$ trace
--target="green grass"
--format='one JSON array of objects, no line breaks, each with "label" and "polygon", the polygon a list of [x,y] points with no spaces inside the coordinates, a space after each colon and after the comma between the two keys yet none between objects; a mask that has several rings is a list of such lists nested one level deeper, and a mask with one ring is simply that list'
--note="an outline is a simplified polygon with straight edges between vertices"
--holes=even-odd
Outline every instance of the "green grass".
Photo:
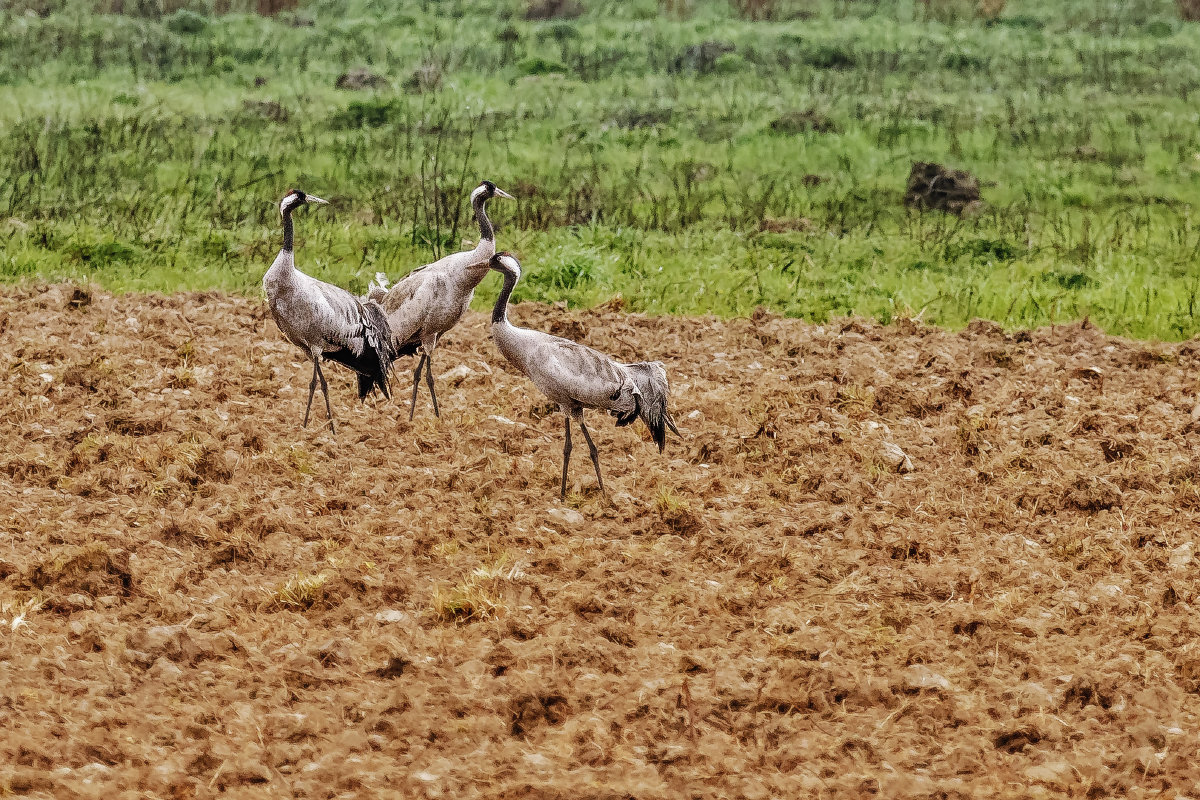
[{"label": "green grass", "polygon": [[[101,16],[70,0],[46,16],[0,11],[0,280],[70,279],[122,290],[226,289],[253,293],[279,246],[277,199],[292,185],[331,199],[333,206],[298,213],[298,261],[310,273],[361,292],[377,270],[397,277],[472,237],[465,197],[479,178],[490,178],[520,199],[492,203],[501,246],[518,253],[527,272],[516,297],[592,305],[620,293],[631,310],[738,315],[762,305],[811,320],[856,312],[886,321],[900,314],[955,328],[980,315],[1017,328],[1088,317],[1111,332],[1175,340],[1200,333],[1200,224],[1192,213],[1200,194],[1200,25],[1178,21],[1172,0],[1012,2],[996,21],[961,14],[925,19],[920,3],[783,2],[775,21],[742,21],[721,1],[696,0],[684,19],[668,15],[651,2],[589,2],[578,20],[525,21],[523,3],[395,3],[382,0],[319,0],[275,19],[187,12],[164,16]],[[985,210],[971,219],[909,211],[901,200],[913,160],[932,160],[973,171],[984,184]],[[388,78],[390,89],[353,92],[333,88],[340,72],[363,65]],[[495,296],[498,280],[487,280],[477,296],[482,307]]]}]

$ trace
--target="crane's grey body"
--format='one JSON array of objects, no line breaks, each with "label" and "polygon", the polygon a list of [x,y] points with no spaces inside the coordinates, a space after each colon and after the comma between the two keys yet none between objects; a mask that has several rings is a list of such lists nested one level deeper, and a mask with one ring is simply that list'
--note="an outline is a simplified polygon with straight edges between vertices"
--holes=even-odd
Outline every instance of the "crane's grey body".
[{"label": "crane's grey body", "polygon": [[311,356],[346,348],[360,356],[367,343],[363,305],[349,292],[318,280],[296,269],[294,265],[294,253],[282,250],[262,280],[274,320],[287,339]]},{"label": "crane's grey body", "polygon": [[453,328],[464,316],[470,305],[475,289],[488,273],[488,262],[492,253],[476,256],[477,251],[495,250],[494,239],[488,247],[451,255],[454,260],[447,264],[438,262],[411,273],[388,292],[382,304],[397,347],[420,345],[430,354],[439,337]]},{"label": "crane's grey body", "polygon": [[507,318],[507,304],[512,291],[520,276],[520,264],[507,253],[491,258],[490,267],[505,274],[505,282],[493,312],[491,328],[493,338],[502,355],[523,373],[553,402],[559,405],[565,417],[565,439],[560,497],[565,497],[571,447],[571,419],[576,421],[585,437],[601,491],[606,497],[596,448],[584,423],[584,409],[604,410],[616,417],[618,426],[628,425],[640,416],[649,428],[660,452],[664,449],[666,429],[679,433],[667,408],[668,383],[665,369],[660,361],[622,364],[585,345],[549,334],[512,325]]},{"label": "crane's grey body", "polygon": [[480,229],[480,241],[473,250],[455,253],[414,270],[389,290],[372,287],[369,297],[380,302],[386,314],[395,355],[415,355],[419,346],[422,352],[415,371],[410,414],[412,420],[422,371],[424,370],[435,414],[440,416],[432,371],[432,357],[440,337],[449,331],[462,319],[469,307],[476,288],[489,271],[489,261],[495,253],[494,229],[486,213],[485,203],[493,196],[512,197],[485,180],[472,194],[471,200]]},{"label": "crane's grey body", "polygon": [[294,256],[291,213],[294,208],[307,202],[327,202],[298,192],[290,192],[280,204],[284,223],[284,246],[264,276],[263,286],[273,318],[285,337],[304,352],[313,364],[313,373],[303,426],[307,425],[313,397],[319,379],[325,400],[330,426],[334,428],[327,383],[320,365],[322,358],[336,361],[358,372],[360,399],[376,385],[388,396],[388,369],[392,359],[391,340],[384,311],[374,300],[364,303],[343,289],[318,280],[296,269]]},{"label": "crane's grey body", "polygon": [[606,410],[620,418],[637,413],[640,391],[625,365],[616,362],[594,349],[573,341],[541,332],[512,326],[506,319],[492,325],[493,338],[502,355],[521,371],[553,402],[573,418],[580,419],[584,409]]}]

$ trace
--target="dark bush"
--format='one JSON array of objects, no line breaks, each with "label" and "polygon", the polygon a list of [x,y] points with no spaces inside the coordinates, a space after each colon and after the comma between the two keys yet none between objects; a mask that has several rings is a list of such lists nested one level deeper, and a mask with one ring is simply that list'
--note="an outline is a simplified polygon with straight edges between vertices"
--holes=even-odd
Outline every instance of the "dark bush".
[{"label": "dark bush", "polygon": [[957,51],[945,54],[942,63],[945,68],[961,73],[983,71],[990,67],[990,59],[984,56],[964,51]]},{"label": "dark bush", "polygon": [[362,101],[353,101],[343,110],[332,113],[328,119],[330,127],[337,129],[353,129],[363,127],[379,127],[385,124],[401,111],[403,104],[396,100],[378,98]]},{"label": "dark bush", "polygon": [[1093,284],[1095,280],[1081,270],[1068,268],[1044,271],[1041,275],[1042,280],[1058,284],[1061,288],[1074,291],[1081,289]]},{"label": "dark bush", "polygon": [[852,51],[842,45],[826,44],[818,44],[812,46],[804,55],[804,61],[815,68],[821,69],[844,70],[854,68],[858,63],[858,58]]},{"label": "dark bush", "polygon": [[611,121],[620,128],[631,129],[654,127],[670,123],[674,116],[673,111],[668,108],[651,108],[647,109],[635,108],[626,108],[616,112]]},{"label": "dark bush", "polygon": [[716,71],[718,62],[722,56],[735,52],[735,46],[727,42],[711,40],[702,43],[688,46],[675,58],[671,65],[670,71],[674,73],[693,72],[700,74],[707,74]]},{"label": "dark bush", "polygon": [[358,90],[370,88],[379,88],[387,85],[387,80],[365,68],[354,68],[340,75],[335,83],[335,88],[347,90]]},{"label": "dark bush", "polygon": [[801,111],[790,111],[783,114],[771,122],[769,126],[772,133],[790,135],[797,135],[807,133],[840,133],[840,128],[835,122],[823,114],[813,109]]},{"label": "dark bush", "polygon": [[945,255],[947,260],[954,260],[962,256],[969,256],[972,260],[981,261],[991,260],[1004,262],[1013,260],[1023,255],[1025,251],[1023,247],[1006,239],[979,238],[950,244],[946,248]]},{"label": "dark bush", "polygon": [[560,62],[554,61],[540,57],[532,57],[520,61],[519,68],[524,74],[529,75],[565,74],[569,71],[566,66]]},{"label": "dark bush", "polygon": [[209,22],[204,17],[192,11],[185,9],[181,9],[168,17],[165,24],[169,30],[181,34],[197,34],[206,30]]}]

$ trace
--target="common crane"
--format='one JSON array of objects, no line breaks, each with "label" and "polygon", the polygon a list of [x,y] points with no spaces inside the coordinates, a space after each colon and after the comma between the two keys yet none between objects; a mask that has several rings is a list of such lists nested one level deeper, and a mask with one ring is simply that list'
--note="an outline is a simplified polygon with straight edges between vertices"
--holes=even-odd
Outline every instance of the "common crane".
[{"label": "common crane", "polygon": [[640,416],[649,429],[661,453],[664,449],[667,429],[680,436],[667,407],[668,383],[664,365],[659,361],[622,364],[587,346],[542,332],[513,326],[507,318],[508,300],[521,274],[519,261],[509,253],[498,253],[490,259],[489,267],[504,274],[503,286],[494,307],[491,324],[492,336],[504,357],[522,372],[553,402],[557,403],[565,416],[565,439],[560,497],[565,499],[569,459],[572,450],[571,419],[575,419],[587,442],[601,493],[608,499],[602,480],[597,450],[584,423],[584,409],[604,410],[615,416],[618,427],[628,425]]},{"label": "common crane", "polygon": [[287,339],[300,348],[313,363],[313,372],[303,426],[307,424],[318,379],[324,396],[331,430],[336,431],[329,399],[327,383],[320,365],[322,358],[340,363],[359,373],[359,399],[363,399],[377,386],[386,397],[390,397],[388,382],[391,363],[394,357],[386,316],[381,306],[373,301],[363,302],[343,289],[315,279],[295,268],[292,212],[298,207],[309,204],[328,204],[325,200],[298,190],[289,190],[279,205],[284,231],[283,248],[264,276],[263,285],[274,320]]},{"label": "common crane", "polygon": [[432,357],[439,338],[455,326],[468,309],[476,287],[488,273],[490,259],[495,252],[494,229],[486,212],[486,202],[493,197],[514,198],[485,179],[471,194],[471,202],[480,231],[480,241],[473,250],[450,254],[435,262],[415,269],[388,291],[379,286],[372,286],[370,297],[380,301],[387,315],[395,355],[416,355],[419,345],[421,355],[414,373],[410,420],[414,418],[416,401],[423,368],[436,416],[440,416],[434,385]]}]

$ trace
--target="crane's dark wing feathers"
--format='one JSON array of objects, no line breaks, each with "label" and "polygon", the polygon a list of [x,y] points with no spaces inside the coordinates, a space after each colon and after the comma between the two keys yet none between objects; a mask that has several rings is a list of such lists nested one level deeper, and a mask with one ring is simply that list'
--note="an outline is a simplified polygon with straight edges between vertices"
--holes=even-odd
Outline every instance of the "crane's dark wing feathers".
[{"label": "crane's dark wing feathers", "polygon": [[391,337],[385,312],[377,302],[370,300],[360,305],[362,325],[358,335],[362,337],[364,342],[361,352],[357,355],[347,347],[325,353],[324,357],[348,367],[357,373],[359,399],[363,400],[377,387],[386,398],[390,398],[389,384],[391,365],[396,356],[392,349]]},{"label": "crane's dark wing feathers", "polygon": [[633,409],[623,415],[613,412],[616,417],[616,425],[619,427],[627,426],[636,420],[641,412],[641,406],[642,402],[640,394],[634,394],[634,404]]},{"label": "crane's dark wing feathers", "polygon": [[[650,432],[661,453],[665,447],[667,428],[682,438],[668,410],[667,403],[669,389],[665,370],[661,362],[644,362],[626,365],[640,392],[636,414],[642,418]],[[629,423],[618,420],[618,425]]]}]

